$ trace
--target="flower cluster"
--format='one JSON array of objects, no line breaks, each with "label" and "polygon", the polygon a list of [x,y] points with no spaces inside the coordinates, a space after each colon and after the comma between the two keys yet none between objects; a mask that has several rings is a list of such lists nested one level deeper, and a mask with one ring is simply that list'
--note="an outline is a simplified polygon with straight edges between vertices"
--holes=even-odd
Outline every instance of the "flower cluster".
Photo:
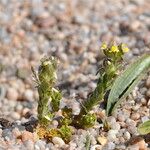
[{"label": "flower cluster", "polygon": [[112,57],[116,59],[117,57],[119,59],[123,57],[121,56],[125,55],[123,54],[129,51],[129,49],[126,44],[122,43],[118,45],[114,44],[116,43],[110,43],[112,44],[108,45],[105,43],[103,43],[101,47],[101,50],[103,50],[105,55],[110,58],[112,58]]}]

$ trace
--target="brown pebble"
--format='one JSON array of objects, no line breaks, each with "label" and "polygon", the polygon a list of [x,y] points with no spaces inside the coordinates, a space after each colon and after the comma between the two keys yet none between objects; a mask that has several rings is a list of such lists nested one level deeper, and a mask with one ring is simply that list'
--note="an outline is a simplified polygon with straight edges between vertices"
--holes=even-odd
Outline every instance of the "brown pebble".
[{"label": "brown pebble", "polygon": [[37,21],[36,19],[35,24],[39,26],[39,27],[46,28],[52,26],[56,23],[56,19],[53,17],[39,17],[41,18],[37,18]]},{"label": "brown pebble", "polygon": [[139,146],[139,150],[147,150],[145,141],[142,137],[138,136],[136,137],[131,138],[131,140],[127,143],[130,145],[138,145]]},{"label": "brown pebble", "polygon": [[24,142],[28,140],[34,141],[34,137],[33,133],[27,131],[23,131],[22,136],[22,142]]},{"label": "brown pebble", "polygon": [[138,120],[140,118],[140,114],[138,113],[134,113],[131,115],[131,119],[136,120]]},{"label": "brown pebble", "polygon": [[8,98],[6,99],[13,100],[17,100],[19,95],[16,89],[14,88],[8,88],[6,97]]},{"label": "brown pebble", "polygon": [[21,136],[21,133],[18,128],[14,128],[12,131],[13,135],[17,138]]},{"label": "brown pebble", "polygon": [[146,81],[146,84],[147,88],[150,88],[150,75]]}]

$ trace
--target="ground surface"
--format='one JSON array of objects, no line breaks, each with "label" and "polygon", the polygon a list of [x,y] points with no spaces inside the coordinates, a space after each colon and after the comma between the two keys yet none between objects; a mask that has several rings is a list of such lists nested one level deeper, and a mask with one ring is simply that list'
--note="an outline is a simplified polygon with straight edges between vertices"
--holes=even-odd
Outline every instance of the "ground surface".
[{"label": "ground surface", "polygon": [[[58,83],[59,88],[62,89],[64,97],[62,104],[66,103],[74,108],[75,113],[79,112],[79,103],[73,98],[77,95],[82,100],[86,99],[87,94],[95,88],[96,84],[95,79],[97,78],[95,75],[100,63],[99,62],[103,57],[100,47],[102,41],[108,42],[113,41],[127,43],[131,51],[126,55],[125,60],[128,63],[144,53],[148,55],[150,51],[150,0],[75,0],[71,2],[67,0],[0,0],[0,72],[0,112],[1,122],[0,137],[0,149],[6,149],[15,150],[22,149],[37,150],[48,149],[59,149],[80,150],[85,150],[84,145],[87,134],[91,135],[91,149],[103,149],[107,150],[116,149],[122,149],[137,150],[144,145],[149,146],[142,140],[125,146],[126,141],[131,137],[138,134],[136,128],[139,123],[149,119],[150,117],[150,78],[148,73],[145,77],[135,89],[115,115],[109,118],[113,128],[107,133],[99,133],[100,124],[94,128],[88,131],[82,130],[77,130],[69,144],[64,144],[61,139],[56,139],[51,143],[47,143],[43,140],[36,140],[34,134],[26,131],[20,124],[33,119],[36,114],[38,95],[35,88],[35,85],[32,80],[31,66],[38,67],[39,61],[44,55],[53,55],[59,58]],[[109,140],[103,148],[100,138]],[[4,118],[10,121],[3,120]],[[22,138],[17,139],[18,136]]]}]

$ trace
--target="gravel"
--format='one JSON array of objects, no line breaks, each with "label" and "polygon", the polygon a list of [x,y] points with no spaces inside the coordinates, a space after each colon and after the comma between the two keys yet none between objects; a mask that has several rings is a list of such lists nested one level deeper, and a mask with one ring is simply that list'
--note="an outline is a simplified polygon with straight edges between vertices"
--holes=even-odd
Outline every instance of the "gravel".
[{"label": "gravel", "polygon": [[[58,81],[57,85],[62,91],[63,95],[63,99],[61,103],[61,107],[66,105],[73,108],[73,114],[78,114],[80,110],[78,101],[82,102],[95,87],[97,78],[95,75],[100,65],[100,61],[104,56],[100,50],[100,46],[103,41],[108,42],[113,41],[127,43],[131,51],[126,54],[124,58],[127,63],[132,62],[135,58],[144,54],[150,55],[150,25],[149,0],[119,0],[115,2],[112,0],[107,1],[103,0],[98,1],[94,0],[73,0],[75,1],[63,0],[53,1],[45,0],[17,1],[1,0],[0,3],[0,68],[0,149],[23,150],[50,150],[64,149],[75,150],[84,150],[87,135],[90,135],[91,143],[91,150],[99,149],[108,150],[116,149],[125,150],[136,150],[140,147],[146,150],[148,144],[143,141],[127,145],[127,141],[138,135],[137,128],[139,123],[147,121],[150,117],[150,73],[147,73],[139,84],[122,104],[118,108],[114,115],[109,117],[108,120],[111,128],[108,132],[104,131],[101,123],[97,122],[96,126],[91,129],[74,129],[74,134],[69,143],[65,143],[60,137],[54,137],[52,142],[47,142],[43,139],[37,139],[34,127],[37,122],[37,106],[38,94],[32,77],[31,66],[37,69],[41,59],[44,55],[49,56],[54,55],[59,59],[58,74]],[[98,137],[105,142],[104,146],[97,141]],[[54,127],[58,127],[58,123],[55,119],[52,124]],[[93,111],[103,111],[100,107]]]}]

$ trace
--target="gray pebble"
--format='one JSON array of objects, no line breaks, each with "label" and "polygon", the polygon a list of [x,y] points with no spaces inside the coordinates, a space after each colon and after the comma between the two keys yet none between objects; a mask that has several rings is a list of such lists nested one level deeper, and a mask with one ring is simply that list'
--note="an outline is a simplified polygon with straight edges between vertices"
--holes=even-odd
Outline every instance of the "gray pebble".
[{"label": "gray pebble", "polygon": [[146,93],[147,97],[149,97],[150,99],[150,89],[149,90],[148,89]]},{"label": "gray pebble", "polygon": [[114,150],[116,145],[112,142],[108,142],[102,149],[103,150]]},{"label": "gray pebble", "polygon": [[26,150],[34,150],[34,142],[30,140],[27,140],[23,143],[26,148]]},{"label": "gray pebble", "polygon": [[10,129],[4,129],[2,133],[2,138],[3,136],[5,140],[9,141],[13,139],[14,138],[12,133]]},{"label": "gray pebble", "polygon": [[36,142],[34,146],[35,150],[45,150],[46,142],[41,140],[40,140],[36,141]]}]

